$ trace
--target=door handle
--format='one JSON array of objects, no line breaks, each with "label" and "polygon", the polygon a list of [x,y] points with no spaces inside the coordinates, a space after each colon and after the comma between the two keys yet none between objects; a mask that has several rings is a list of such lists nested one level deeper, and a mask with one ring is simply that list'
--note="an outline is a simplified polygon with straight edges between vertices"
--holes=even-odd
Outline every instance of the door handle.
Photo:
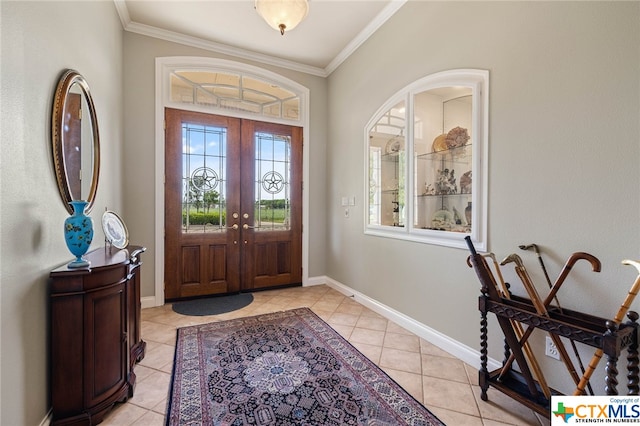
[{"label": "door handle", "polygon": [[243,223],[243,229],[247,230],[248,229],[255,229],[255,227],[251,226],[249,226],[249,225],[245,223],[244,225]]},{"label": "door handle", "polygon": [[238,224],[234,224],[230,227],[227,228],[230,229],[237,230],[239,228]]}]

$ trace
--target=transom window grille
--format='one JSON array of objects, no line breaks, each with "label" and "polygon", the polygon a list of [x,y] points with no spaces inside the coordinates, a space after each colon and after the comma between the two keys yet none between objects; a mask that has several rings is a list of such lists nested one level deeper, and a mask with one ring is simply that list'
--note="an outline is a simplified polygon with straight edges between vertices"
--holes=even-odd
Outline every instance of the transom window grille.
[{"label": "transom window grille", "polygon": [[290,205],[291,149],[291,137],[266,133],[256,133],[255,140],[255,231],[289,230],[291,215]]},{"label": "transom window grille", "polygon": [[170,100],[173,102],[207,106],[233,111],[239,111],[265,117],[293,120],[300,120],[300,97],[293,92],[270,82],[237,73],[204,71],[171,71],[170,76]]},{"label": "transom window grille", "polygon": [[199,233],[222,232],[226,230],[226,196],[225,192],[227,176],[225,166],[226,162],[227,132],[226,128],[185,123],[182,126],[183,149],[182,160],[182,229],[183,233]]}]

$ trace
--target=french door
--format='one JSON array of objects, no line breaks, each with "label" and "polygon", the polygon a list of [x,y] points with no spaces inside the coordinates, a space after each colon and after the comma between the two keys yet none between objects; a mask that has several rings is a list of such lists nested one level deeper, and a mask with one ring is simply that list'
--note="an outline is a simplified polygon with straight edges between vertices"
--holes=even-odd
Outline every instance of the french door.
[{"label": "french door", "polygon": [[229,293],[301,283],[302,277],[302,128],[166,108],[165,116],[165,298],[169,300],[208,295]]}]

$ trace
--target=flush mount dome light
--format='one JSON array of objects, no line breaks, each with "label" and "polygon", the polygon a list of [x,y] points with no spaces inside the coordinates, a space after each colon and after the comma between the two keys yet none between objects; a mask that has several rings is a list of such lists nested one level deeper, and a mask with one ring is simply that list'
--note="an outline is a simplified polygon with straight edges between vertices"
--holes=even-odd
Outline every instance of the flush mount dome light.
[{"label": "flush mount dome light", "polygon": [[255,0],[255,8],[259,15],[273,28],[280,31],[283,36],[285,31],[289,31],[295,28],[306,16],[308,12],[308,4],[307,0]]}]

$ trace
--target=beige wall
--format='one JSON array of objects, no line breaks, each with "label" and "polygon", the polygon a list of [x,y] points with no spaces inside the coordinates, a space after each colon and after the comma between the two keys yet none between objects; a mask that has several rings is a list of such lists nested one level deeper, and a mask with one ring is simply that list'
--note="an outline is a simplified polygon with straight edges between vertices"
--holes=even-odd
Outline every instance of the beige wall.
[{"label": "beige wall", "polygon": [[37,425],[44,419],[50,407],[48,392],[48,312],[47,279],[50,270],[71,259],[63,238],[63,222],[68,215],[58,193],[52,162],[50,135],[50,120],[53,94],[61,72],[68,68],[76,69],[88,80],[94,99],[102,141],[100,182],[95,205],[92,214],[96,230],[92,247],[102,247],[104,238],[100,225],[100,216],[105,207],[116,210],[122,210],[121,175],[122,109],[122,28],[113,3],[109,1],[91,2],[20,2],[1,1],[1,51],[0,215],[0,291],[1,335],[0,376],[1,386],[0,425]]},{"label": "beige wall", "polygon": [[[577,264],[559,295],[563,305],[613,318],[637,274],[633,268],[619,264],[623,258],[640,259],[640,189],[640,2],[409,2],[329,77],[328,218],[327,275],[473,348],[479,349],[478,281],[465,264],[468,251],[363,235],[364,125],[386,99],[411,82],[428,74],[455,68],[477,68],[490,70],[488,248],[501,258],[515,251],[525,259],[543,295],[546,287],[535,256],[518,250],[518,244],[538,243],[542,248],[550,273],[554,280],[569,254],[584,250],[598,257],[604,265],[600,274],[591,273],[588,264]],[[544,358],[545,368],[552,371],[553,385],[568,392],[570,380],[559,362]],[[357,206],[348,220],[343,217],[339,201],[343,194],[357,194]],[[501,343],[494,338],[490,355],[501,361]],[[523,295],[513,273],[508,278]],[[602,381],[593,386],[603,392]],[[640,299],[633,306],[640,309]]]},{"label": "beige wall", "polygon": [[[154,219],[155,191],[155,58],[174,56],[194,56],[225,59],[248,63],[242,60],[208,51],[127,32],[124,37],[124,78],[125,142],[124,174],[125,220],[130,230],[132,241],[150,248],[144,256],[142,280],[142,296],[151,296],[155,295],[155,223]],[[310,219],[309,227],[303,231],[309,233],[309,276],[324,274],[326,205],[325,200],[327,96],[326,79],[262,64],[251,64],[282,75],[308,88],[310,107],[310,140],[304,142],[304,149],[310,151],[309,182],[305,182],[305,190],[309,191],[310,203],[309,207]]]}]

